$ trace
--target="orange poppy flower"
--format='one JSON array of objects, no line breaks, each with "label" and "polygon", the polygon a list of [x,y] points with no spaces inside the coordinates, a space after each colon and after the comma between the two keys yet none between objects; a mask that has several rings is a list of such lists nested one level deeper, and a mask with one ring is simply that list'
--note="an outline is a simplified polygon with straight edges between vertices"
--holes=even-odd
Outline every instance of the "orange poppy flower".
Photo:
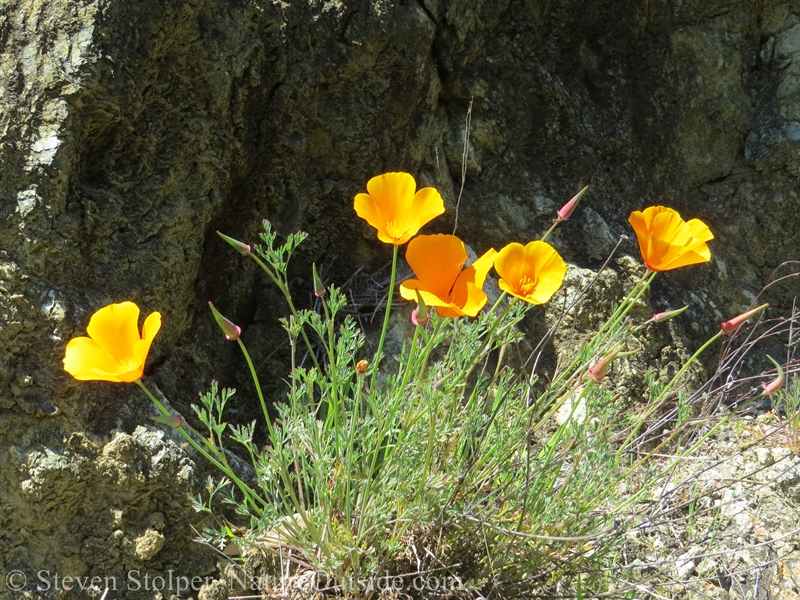
[{"label": "orange poppy flower", "polygon": [[634,211],[629,218],[629,222],[635,231],[643,260],[648,269],[655,271],[665,271],[681,267],[710,261],[711,254],[706,242],[714,238],[707,225],[698,219],[692,219],[686,223],[674,209],[661,206],[653,206],[641,211]]},{"label": "orange poppy flower", "polygon": [[401,282],[400,293],[403,298],[417,301],[417,289],[426,306],[434,308],[441,317],[476,316],[487,302],[487,297],[482,288],[487,275],[492,266],[497,252],[492,248],[474,262],[471,266],[464,268],[468,257],[464,243],[454,235],[437,234],[419,236],[410,241],[406,254],[406,259],[417,277]]},{"label": "orange poppy flower", "polygon": [[427,187],[415,192],[416,186],[414,178],[408,173],[398,172],[385,174],[371,178],[367,185],[368,193],[361,193],[355,196],[354,206],[357,214],[378,230],[378,238],[383,242],[395,245],[403,245],[417,234],[421,227],[437,216],[444,212],[444,204],[441,196],[435,188]]},{"label": "orange poppy flower", "polygon": [[112,304],[100,309],[91,317],[87,330],[89,337],[76,337],[67,344],[64,360],[64,369],[75,378],[79,380],[93,380],[119,382],[134,382],[142,377],[146,358],[153,340],[161,326],[161,313],[152,312],[145,320],[141,336],[138,329],[139,307],[132,302],[127,301],[117,304]]},{"label": "orange poppy flower", "polygon": [[506,292],[531,304],[545,304],[561,286],[566,273],[566,263],[554,248],[545,242],[533,241],[524,246],[518,243],[510,243],[500,251],[495,260],[495,269],[500,276],[499,287]]}]

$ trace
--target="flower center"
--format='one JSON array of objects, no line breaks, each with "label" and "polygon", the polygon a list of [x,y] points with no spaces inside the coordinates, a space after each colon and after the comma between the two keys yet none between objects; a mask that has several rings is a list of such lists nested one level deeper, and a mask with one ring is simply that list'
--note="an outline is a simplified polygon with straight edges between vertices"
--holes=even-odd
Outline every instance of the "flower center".
[{"label": "flower center", "polygon": [[521,296],[529,296],[534,292],[538,282],[538,278],[536,279],[532,279],[527,276],[523,276],[519,282],[518,288]]},{"label": "flower center", "polygon": [[404,239],[413,235],[412,227],[410,227],[408,223],[402,223],[402,226],[397,224],[397,220],[393,220],[386,223],[386,230],[390,237],[397,239]]}]

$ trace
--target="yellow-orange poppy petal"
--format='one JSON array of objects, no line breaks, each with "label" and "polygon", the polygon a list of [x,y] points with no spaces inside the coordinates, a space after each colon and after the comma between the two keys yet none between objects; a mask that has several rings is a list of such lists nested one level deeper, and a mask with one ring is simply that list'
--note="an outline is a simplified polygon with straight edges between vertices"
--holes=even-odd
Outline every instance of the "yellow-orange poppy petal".
[{"label": "yellow-orange poppy petal", "polygon": [[153,340],[161,326],[161,315],[155,312],[147,317],[141,336],[138,329],[139,308],[133,302],[124,302],[103,307],[93,315],[87,328],[91,337],[78,337],[69,342],[65,351],[64,364],[65,370],[78,380],[97,380],[117,382],[132,382],[140,379],[143,373],[146,358]]},{"label": "yellow-orange poppy petal", "polygon": [[404,281],[400,285],[400,294],[405,300],[417,301],[416,291],[419,291],[425,304],[430,307],[438,307],[449,306],[450,303],[443,299],[435,293],[424,288],[421,281],[414,279]]},{"label": "yellow-orange poppy petal", "polygon": [[417,191],[413,198],[410,209],[409,221],[413,221],[417,224],[417,231],[424,225],[434,218],[444,213],[445,209],[443,200],[439,192],[434,187],[426,187]]},{"label": "yellow-orange poppy petal", "polygon": [[158,312],[153,312],[146,318],[143,326],[141,339],[136,342],[133,347],[133,355],[143,366],[149,352],[151,344],[161,327],[161,314]]},{"label": "yellow-orange poppy petal", "polygon": [[386,228],[386,224],[390,219],[385,218],[380,207],[369,194],[361,193],[355,196],[354,207],[356,212],[359,217],[367,221],[369,224],[377,229],[379,237],[382,236],[387,237]]},{"label": "yellow-orange poppy petal", "polygon": [[465,316],[475,317],[486,304],[488,299],[488,297],[481,287],[470,281],[466,284],[466,301],[459,307]]},{"label": "yellow-orange poppy petal", "polygon": [[422,288],[419,280],[411,279],[403,282],[400,286],[400,294],[404,299],[416,301],[417,299],[416,293],[418,290],[427,307],[435,309],[441,317],[453,318],[466,315],[453,302],[448,302],[435,294]]},{"label": "yellow-orange poppy petal", "polygon": [[493,263],[496,253],[492,248],[474,262],[470,267],[462,269],[468,257],[463,242],[455,236],[442,234],[415,237],[409,244],[406,257],[417,278],[404,281],[400,287],[400,295],[409,300],[416,300],[415,290],[419,290],[426,305],[433,307],[440,316],[451,318],[464,315],[475,316],[486,303],[487,298],[482,289],[486,276]]},{"label": "yellow-orange poppy petal", "polygon": [[653,206],[641,211],[634,211],[629,218],[629,222],[635,231],[642,258],[646,266],[652,271],[664,271],[689,265],[707,262],[711,259],[711,254],[706,242],[714,237],[707,225],[698,219],[693,219],[688,222],[684,221],[677,212],[670,208],[661,206]]},{"label": "yellow-orange poppy petal", "polygon": [[492,268],[496,253],[495,249],[490,249],[460,273],[452,287],[449,298],[450,302],[465,315],[472,317],[476,316],[486,303],[487,297],[482,288],[489,270]]},{"label": "yellow-orange poppy petal", "polygon": [[97,380],[119,382],[117,374],[120,370],[120,364],[110,353],[88,337],[79,337],[71,339],[67,346],[63,363],[64,369],[76,379],[84,381],[89,380]]},{"label": "yellow-orange poppy petal", "polygon": [[[525,264],[525,247],[521,244],[516,242],[512,242],[503,247],[494,260],[494,267],[502,281],[513,282],[517,282],[521,280]],[[501,286],[501,289],[508,290]]]},{"label": "yellow-orange poppy petal", "polygon": [[671,270],[676,268],[709,262],[710,258],[710,251],[705,247],[705,251],[697,252],[689,250],[685,250],[679,254],[663,267],[658,270]]},{"label": "yellow-orange poppy petal", "polygon": [[534,241],[524,246],[517,243],[511,243],[502,249],[495,260],[495,268],[500,276],[499,286],[505,292],[533,304],[545,304],[561,286],[566,273],[566,264],[556,250],[546,242]]},{"label": "yellow-orange poppy petal", "polygon": [[93,314],[87,327],[87,333],[98,345],[106,350],[119,361],[130,357],[134,343],[140,340],[138,321],[140,310],[138,306],[132,302],[124,302],[117,304],[112,304],[102,308]]},{"label": "yellow-orange poppy petal", "polygon": [[480,257],[475,260],[471,265],[475,270],[475,277],[474,281],[476,286],[482,289],[489,271],[491,270],[498,254],[492,247]]},{"label": "yellow-orange poppy petal", "polygon": [[397,212],[384,214],[387,218],[392,219],[404,216],[403,213],[412,203],[416,188],[416,183],[412,175],[404,172],[390,172],[371,178],[367,184],[368,193],[380,206],[395,208]]},{"label": "yellow-orange poppy petal", "polygon": [[556,250],[544,242],[533,242],[528,246],[534,246],[535,257],[533,263],[537,281],[533,289],[528,295],[528,301],[534,304],[543,304],[549,301],[554,294],[561,288],[566,274],[566,263]]},{"label": "yellow-orange poppy petal", "polygon": [[443,234],[417,236],[409,243],[406,253],[406,259],[423,288],[435,294],[441,298],[447,298],[467,259],[467,254],[463,242],[455,236]]},{"label": "yellow-orange poppy petal", "polygon": [[698,219],[693,219],[687,222],[687,226],[689,227],[692,237],[701,242],[706,242],[714,239],[714,236],[707,225]]},{"label": "yellow-orange poppy petal", "polygon": [[413,177],[407,173],[398,172],[380,175],[370,179],[367,185],[368,193],[356,195],[354,205],[357,214],[378,230],[378,238],[383,242],[398,245],[404,244],[419,232],[420,228],[433,218],[444,212],[444,205],[440,195],[434,188],[424,188],[415,193],[416,184]]}]

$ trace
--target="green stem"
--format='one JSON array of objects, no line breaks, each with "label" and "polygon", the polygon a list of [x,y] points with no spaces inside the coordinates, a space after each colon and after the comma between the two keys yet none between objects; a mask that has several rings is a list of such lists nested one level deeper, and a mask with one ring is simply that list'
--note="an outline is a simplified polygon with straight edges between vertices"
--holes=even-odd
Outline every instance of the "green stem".
[{"label": "green stem", "polygon": [[[187,424],[185,424],[178,429],[182,436],[207,460],[221,471],[235,483],[252,505],[259,515],[263,514],[263,509],[260,508],[258,503],[266,507],[267,503],[248,486],[235,475],[227,464],[224,464],[210,455],[206,449],[199,445],[194,439],[185,429],[191,427]],[[171,416],[171,414],[166,408],[150,391],[139,379],[136,383],[164,416]],[[204,438],[192,429],[192,431],[202,439]]]},{"label": "green stem", "polygon": [[[688,449],[674,457],[672,461],[662,470],[655,475],[651,480],[656,481],[671,470],[682,460],[687,456],[691,456],[698,448],[735,415],[740,413],[754,401],[757,397],[748,400],[734,410],[728,413],[715,424],[690,447]],[[620,505],[614,508],[620,511],[635,502],[651,487],[647,485],[642,485],[640,491],[627,499]],[[651,455],[647,455],[638,461],[639,465]],[[669,441],[679,432],[676,429],[667,441]],[[664,444],[662,443],[653,453],[657,452]],[[631,468],[626,474],[626,476],[633,472]]]},{"label": "green stem", "polygon": [[[292,314],[296,318],[298,318],[298,312],[294,305],[290,294],[288,288],[280,278],[261,260],[254,254],[248,255],[255,260],[259,265],[267,274],[273,282],[280,290],[286,300]],[[318,371],[322,372],[312,346],[302,325],[300,332],[313,362]]]},{"label": "green stem", "polygon": [[659,396],[658,400],[661,400],[667,394],[696,359],[715,341],[725,333],[721,330],[706,342],[693,354],[665,387]]},{"label": "green stem", "polygon": [[441,329],[445,323],[446,319],[437,315],[437,321],[433,333],[426,346],[425,354],[422,360],[418,374],[418,379],[422,380],[426,368],[432,351]]},{"label": "green stem", "polygon": [[327,343],[323,336],[320,335],[323,345],[328,356],[329,366],[329,372],[331,381],[330,392],[330,399],[328,403],[328,413],[326,419],[326,427],[330,427],[332,422],[333,430],[338,432],[340,411],[339,398],[338,376],[335,349],[335,340],[333,327],[334,321],[326,300],[322,297],[321,300],[327,326]]},{"label": "green stem", "polygon": [[608,329],[611,329],[619,323],[628,313],[649,287],[657,272],[646,269],[641,279],[637,282],[632,290],[623,300],[609,319],[603,325],[594,337],[597,338]]},{"label": "green stem", "polygon": [[[477,365],[484,352],[491,352],[491,346],[494,340],[494,336],[499,326],[511,308],[518,299],[519,298],[514,297],[494,322],[486,336],[487,344],[482,344],[470,362],[471,365],[468,370],[465,377],[463,377],[463,381],[466,382]],[[495,304],[496,307],[505,294],[504,292]]]},{"label": "green stem", "polygon": [[263,414],[270,438],[270,440],[274,439],[272,426],[265,400],[256,370],[251,358],[245,346],[240,338],[237,341],[247,362],[261,405]]},{"label": "green stem", "polygon": [[556,219],[549,229],[547,231],[540,239],[540,241],[545,241],[554,230],[560,222],[561,221],[560,219]]},{"label": "green stem", "polygon": [[416,361],[417,342],[421,326],[415,326],[415,330],[408,353],[408,358],[406,363],[402,381],[399,390],[401,394],[408,383],[412,370]]},{"label": "green stem", "polygon": [[638,421],[632,429],[625,441],[620,447],[620,451],[624,450],[627,446],[634,438],[642,425],[650,415],[661,406],[665,397],[671,390],[680,378],[704,351],[715,341],[725,333],[721,330],[701,346],[687,361],[665,387],[644,415]]},{"label": "green stem", "polygon": [[379,366],[382,356],[382,352],[389,322],[393,297],[396,275],[399,246],[394,244],[393,251],[393,256],[389,289],[387,303],[382,330],[378,348],[375,357],[370,385],[371,389],[375,387],[375,383]]}]

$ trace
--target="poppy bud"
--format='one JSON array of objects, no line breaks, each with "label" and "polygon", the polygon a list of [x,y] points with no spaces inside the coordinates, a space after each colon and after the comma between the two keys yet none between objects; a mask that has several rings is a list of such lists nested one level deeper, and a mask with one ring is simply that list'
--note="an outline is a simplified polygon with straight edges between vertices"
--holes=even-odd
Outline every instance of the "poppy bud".
[{"label": "poppy bud", "polygon": [[688,309],[689,305],[687,305],[679,309],[657,313],[651,318],[649,322],[658,323],[662,321],[668,320],[680,315]]},{"label": "poppy bud", "polygon": [[224,333],[226,338],[230,341],[238,340],[242,329],[220,314],[211,302],[208,302],[217,323]]},{"label": "poppy bud", "polygon": [[764,390],[761,395],[765,395],[770,398],[783,387],[785,379],[784,373],[780,365],[770,356],[766,355],[769,360],[774,364],[777,370],[777,378],[768,384],[763,384]]},{"label": "poppy bud", "polygon": [[244,256],[250,255],[251,250],[250,246],[223,234],[217,230],[218,235]]},{"label": "poppy bud", "polygon": [[369,364],[367,360],[361,359],[356,365],[356,373],[360,375],[361,375],[365,374]]},{"label": "poppy bud", "polygon": [[158,423],[175,428],[181,428],[185,423],[184,418],[179,414],[174,414],[167,416],[150,416],[150,419]]},{"label": "poppy bud", "polygon": [[597,363],[589,369],[588,374],[592,380],[599,383],[605,376],[612,362],[617,358],[628,356],[636,353],[636,351],[626,352],[621,352],[619,348],[606,355]]},{"label": "poppy bud", "polygon": [[415,289],[418,305],[411,313],[411,321],[416,326],[423,327],[427,325],[430,319],[427,307],[418,289]]},{"label": "poppy bud", "polygon": [[565,221],[569,218],[576,207],[578,203],[584,194],[588,190],[588,186],[586,186],[559,210],[557,212],[559,222],[560,221]]},{"label": "poppy bud", "polygon": [[731,335],[746,321],[751,317],[765,309],[768,305],[766,303],[750,311],[744,313],[732,319],[721,324],[721,329],[726,335]]},{"label": "poppy bud", "polygon": [[326,289],[318,275],[316,268],[315,263],[312,263],[313,280],[314,288],[314,292],[315,296],[322,298],[326,293]]}]

